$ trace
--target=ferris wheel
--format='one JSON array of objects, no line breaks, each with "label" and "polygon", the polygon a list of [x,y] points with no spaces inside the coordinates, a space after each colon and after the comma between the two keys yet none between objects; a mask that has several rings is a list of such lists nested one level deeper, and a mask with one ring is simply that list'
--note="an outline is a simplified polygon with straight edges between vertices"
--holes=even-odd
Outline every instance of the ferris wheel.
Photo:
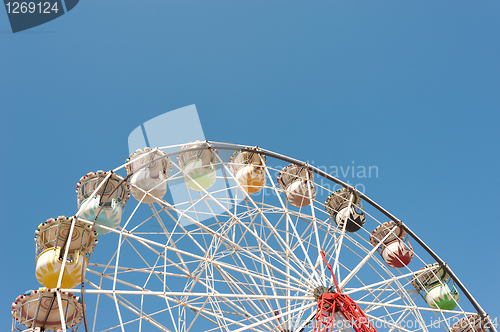
[{"label": "ferris wheel", "polygon": [[122,165],[113,170],[91,172],[81,178],[76,187],[78,210],[74,216],[58,216],[40,224],[35,232],[36,252],[36,277],[43,287],[22,293],[12,305],[13,331],[147,331],[199,332],[204,331],[314,332],[337,331],[373,332],[378,331],[432,331],[436,329],[453,332],[496,332],[495,325],[449,267],[406,225],[361,192],[311,165],[261,148],[206,141],[181,145],[138,150]]}]

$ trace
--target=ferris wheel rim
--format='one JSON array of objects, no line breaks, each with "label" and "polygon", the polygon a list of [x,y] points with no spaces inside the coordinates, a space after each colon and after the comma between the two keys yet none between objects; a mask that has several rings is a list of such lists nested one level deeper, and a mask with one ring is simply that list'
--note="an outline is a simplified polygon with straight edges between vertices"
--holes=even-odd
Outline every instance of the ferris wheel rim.
[{"label": "ferris wheel rim", "polygon": [[[257,149],[242,145],[226,143],[206,141],[208,148],[213,149],[224,150],[248,151],[270,157],[290,163],[299,165],[305,167],[315,173],[324,178],[344,187],[349,191],[354,192],[366,202],[389,218],[399,226],[436,260],[442,268],[446,270],[450,276],[457,284],[475,308],[480,316],[484,317],[486,314],[451,270],[448,265],[441,260],[419,237],[408,228],[408,226],[387,211],[366,195],[355,188],[309,164],[262,148]],[[122,237],[135,237],[150,241],[149,243],[153,245],[153,241],[131,234],[124,232],[126,225],[120,230],[112,229],[108,227],[110,232],[117,233]],[[117,269],[115,272],[115,281],[111,293],[114,298],[117,304],[117,294],[120,294],[115,289]],[[186,152],[206,149],[207,146],[196,148],[188,148],[181,151]],[[180,154],[181,150],[168,153],[162,158]],[[89,221],[77,217],[81,209],[77,213],[74,218],[89,224]],[[105,291],[100,292],[88,290],[84,291],[81,292],[105,294]],[[125,166],[124,165],[110,172],[113,173]],[[277,316],[284,317],[288,313],[282,313]],[[156,148],[159,149],[172,148],[172,146]],[[229,294],[221,294],[220,296],[229,296]],[[492,324],[492,332],[496,332]],[[197,144],[201,144],[197,142],[186,145]],[[75,290],[63,290],[61,291],[71,291],[75,292]],[[244,331],[242,327],[237,331]],[[165,245],[157,243],[160,247]],[[161,293],[166,296],[168,292]],[[345,223],[343,232],[345,233]],[[310,296],[306,298],[310,301]],[[301,309],[294,308],[293,310],[297,310]],[[185,295],[189,293],[182,292]],[[179,146],[187,146],[183,144]],[[188,254],[184,251],[183,254]],[[324,278],[324,271],[322,273]]]}]

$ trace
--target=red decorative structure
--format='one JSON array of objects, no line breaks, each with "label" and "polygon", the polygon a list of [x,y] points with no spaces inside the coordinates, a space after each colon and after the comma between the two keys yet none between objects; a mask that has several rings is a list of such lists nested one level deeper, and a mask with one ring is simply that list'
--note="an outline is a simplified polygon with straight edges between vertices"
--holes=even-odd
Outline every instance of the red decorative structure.
[{"label": "red decorative structure", "polygon": [[345,319],[356,332],[378,332],[369,321],[364,313],[356,303],[346,294],[342,294],[335,278],[332,267],[327,261],[324,252],[320,251],[326,265],[330,271],[335,284],[335,288],[334,292],[325,292],[319,296],[315,320],[314,332],[332,332],[336,324],[335,314],[338,313]]}]

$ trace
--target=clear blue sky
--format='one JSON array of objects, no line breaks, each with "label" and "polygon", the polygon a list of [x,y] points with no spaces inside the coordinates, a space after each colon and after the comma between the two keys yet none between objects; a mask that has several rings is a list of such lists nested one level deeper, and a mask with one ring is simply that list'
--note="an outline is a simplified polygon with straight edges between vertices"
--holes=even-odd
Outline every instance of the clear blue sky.
[{"label": "clear blue sky", "polygon": [[33,233],[39,223],[50,217],[76,213],[75,184],[82,175],[98,169],[108,170],[123,163],[127,156],[127,135],[141,123],[170,110],[196,103],[206,139],[261,146],[321,166],[378,166],[378,177],[360,178],[349,176],[340,179],[365,185],[365,193],[402,219],[450,265],[490,316],[499,316],[499,196],[500,48],[500,2],[492,0],[474,1],[259,1],[84,0],[69,13],[56,20],[24,32],[11,34],[6,12],[0,8],[0,96],[2,115],[0,138],[2,143],[1,186],[3,250],[0,280],[2,287],[0,319],[6,330],[10,324],[10,303],[25,290],[39,287],[34,274],[35,263]]}]

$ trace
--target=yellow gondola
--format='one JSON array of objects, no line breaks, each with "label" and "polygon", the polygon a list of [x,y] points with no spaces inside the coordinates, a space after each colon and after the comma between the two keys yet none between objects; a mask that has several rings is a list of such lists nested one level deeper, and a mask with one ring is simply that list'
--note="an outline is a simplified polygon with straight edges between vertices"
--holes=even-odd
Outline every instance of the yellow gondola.
[{"label": "yellow gondola", "polygon": [[261,190],[264,186],[266,182],[265,170],[266,162],[266,157],[255,152],[259,150],[256,146],[253,148],[249,147],[247,148],[255,151],[249,151],[241,150],[234,153],[229,160],[229,167],[237,181],[245,192],[249,194],[255,193]]}]

